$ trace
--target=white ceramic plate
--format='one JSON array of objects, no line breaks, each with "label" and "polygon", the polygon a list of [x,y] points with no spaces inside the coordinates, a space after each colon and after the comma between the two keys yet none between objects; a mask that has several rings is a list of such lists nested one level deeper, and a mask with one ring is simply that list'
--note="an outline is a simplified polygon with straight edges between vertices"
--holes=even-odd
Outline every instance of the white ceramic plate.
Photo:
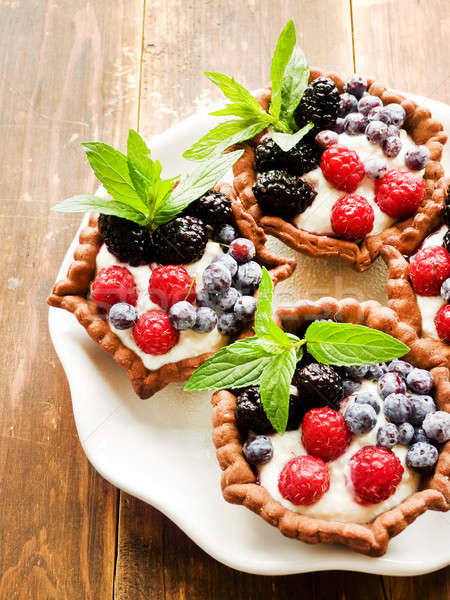
[{"label": "white ceramic plate", "polygon": [[[234,568],[255,574],[278,575],[336,569],[391,575],[415,575],[439,569],[450,563],[450,515],[429,511],[392,541],[386,555],[380,558],[368,558],[339,546],[319,545],[313,546],[285,538],[275,529],[245,508],[228,504],[221,497],[220,474],[211,437],[210,393],[183,393],[181,384],[172,384],[148,400],[142,401],[134,395],[125,372],[91,340],[72,314],[50,307],[49,324],[52,339],[69,381],[78,433],[86,455],[98,472],[111,483],[162,511],[202,548],[216,559]],[[385,269],[380,260],[368,273],[356,274],[342,262],[319,260],[297,255],[299,264],[295,276],[277,288],[277,303],[289,304],[301,298],[315,299],[324,295],[355,296],[359,299],[384,299]],[[212,118],[203,113],[192,117],[154,139],[151,144],[153,155],[161,160],[169,177],[185,171],[189,164],[179,157],[186,148],[210,127]],[[438,118],[442,119],[450,131],[450,107],[430,100],[423,100]],[[64,275],[72,258],[76,238],[67,252],[58,279]],[[270,245],[286,255],[295,253],[273,240]]]}]

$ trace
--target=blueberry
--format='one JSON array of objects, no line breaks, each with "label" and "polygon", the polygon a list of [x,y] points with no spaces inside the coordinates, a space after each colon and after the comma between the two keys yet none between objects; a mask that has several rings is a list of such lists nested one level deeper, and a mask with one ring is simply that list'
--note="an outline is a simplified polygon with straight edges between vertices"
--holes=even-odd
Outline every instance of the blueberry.
[{"label": "blueberry", "polygon": [[396,425],[392,423],[387,423],[379,428],[377,432],[377,445],[381,446],[388,449],[392,449],[398,442],[399,438],[399,433]]},{"label": "blueberry", "polygon": [[413,425],[417,426],[422,425],[423,421],[427,414],[431,413],[436,411],[436,406],[434,401],[432,397],[428,395],[420,395],[414,394],[410,396],[412,408],[412,412],[410,421]]},{"label": "blueberry", "polygon": [[384,107],[380,106],[381,107],[376,107],[370,110],[370,111],[367,116],[368,121],[381,121],[387,125],[391,124],[390,118],[386,111]]},{"label": "blueberry", "polygon": [[450,440],[450,413],[443,411],[435,411],[437,412],[430,413],[426,415],[422,425],[423,428],[427,437],[439,443],[444,443]]},{"label": "blueberry", "polygon": [[344,132],[344,118],[338,117],[336,120],[335,124],[333,126],[333,131],[334,131],[338,134],[340,134]]},{"label": "blueberry", "polygon": [[237,238],[231,242],[229,250],[229,254],[239,263],[246,263],[255,257],[256,251],[255,247],[252,241],[245,238]]},{"label": "blueberry", "polygon": [[379,364],[369,365],[369,366],[366,377],[370,380],[377,380],[385,373],[387,369],[385,364],[383,363],[377,363]]},{"label": "blueberry", "polygon": [[264,464],[272,458],[273,454],[273,447],[270,438],[264,435],[260,435],[256,436],[250,436],[243,445],[243,453],[248,463],[252,465]]},{"label": "blueberry", "polygon": [[373,144],[382,144],[387,136],[387,125],[381,121],[373,120],[369,122],[365,130],[365,134],[369,142]]},{"label": "blueberry", "polygon": [[355,403],[360,404],[367,404],[373,408],[376,414],[379,414],[380,410],[380,404],[378,400],[374,395],[369,392],[361,392],[356,395]]},{"label": "blueberry", "polygon": [[359,380],[345,379],[343,381],[343,391],[344,397],[350,396],[351,395],[355,393],[359,390],[361,386],[361,381]]},{"label": "blueberry", "polygon": [[390,103],[384,107],[384,111],[389,117],[390,123],[398,127],[401,127],[405,121],[406,115],[405,109],[398,103]]},{"label": "blueberry", "polygon": [[345,409],[344,418],[347,426],[350,431],[355,434],[362,434],[368,432],[375,426],[377,419],[376,413],[372,406],[365,404],[352,403]]},{"label": "blueberry", "polygon": [[382,106],[382,100],[377,96],[373,96],[369,94],[364,96],[359,100],[358,105],[358,111],[363,114],[367,116],[370,111],[375,107]]},{"label": "blueberry", "polygon": [[383,177],[387,171],[387,166],[386,161],[381,158],[373,157],[368,159],[364,166],[365,168],[365,172],[368,177],[372,179],[379,179]]},{"label": "blueberry", "polygon": [[241,321],[250,321],[253,319],[256,309],[256,299],[252,296],[241,296],[236,302],[234,306],[234,311],[237,317]]},{"label": "blueberry", "polygon": [[348,78],[345,82],[344,87],[344,91],[355,96],[358,99],[362,97],[364,93],[367,89],[367,81],[362,75],[354,74]]},{"label": "blueberry", "polygon": [[176,303],[170,308],[168,316],[171,324],[175,329],[180,330],[184,330],[191,329],[194,325],[196,321],[196,310],[190,302],[186,301],[181,301]]},{"label": "blueberry", "polygon": [[217,305],[216,309],[221,312],[231,311],[235,305],[237,301],[241,296],[240,292],[236,288],[230,287],[224,295],[220,296]]},{"label": "blueberry", "polygon": [[398,359],[394,359],[387,365],[388,372],[393,372],[400,376],[404,380],[406,380],[408,374],[412,371],[414,367],[409,363],[405,361]]},{"label": "blueberry", "polygon": [[255,293],[261,280],[262,274],[262,270],[260,265],[254,261],[251,261],[239,266],[236,278],[236,288],[246,295],[251,295]]},{"label": "blueberry", "polygon": [[232,225],[228,224],[224,224],[217,227],[213,232],[213,239],[218,242],[224,244],[229,245],[232,241],[236,239],[239,235],[237,231]]},{"label": "blueberry", "polygon": [[343,126],[346,133],[350,135],[358,135],[364,133],[367,126],[368,122],[366,117],[360,113],[350,113],[345,117]]},{"label": "blueberry", "polygon": [[410,444],[414,436],[414,427],[409,423],[405,422],[398,426],[398,443],[407,446]]},{"label": "blueberry", "polygon": [[223,265],[229,270],[232,277],[236,275],[238,267],[238,265],[236,261],[231,255],[227,254],[221,254],[223,255],[218,255],[214,260],[213,262],[218,262]]},{"label": "blueberry", "polygon": [[138,318],[138,314],[135,307],[127,303],[123,302],[119,302],[112,306],[109,312],[109,318],[110,322],[116,329],[121,330],[125,330],[130,328],[134,326]]},{"label": "blueberry", "polygon": [[419,442],[423,442],[428,443],[429,441],[422,427],[415,427],[414,430],[414,434],[412,439],[412,443],[414,444]]},{"label": "blueberry", "polygon": [[397,373],[392,372],[388,372],[381,376],[378,382],[378,390],[381,396],[385,398],[391,394],[395,393],[399,394],[403,394],[406,390],[406,386],[404,382]]},{"label": "blueberry", "polygon": [[408,374],[406,382],[409,388],[414,392],[421,394],[428,394],[433,389],[434,385],[434,380],[432,375],[429,371],[422,369],[415,368]]},{"label": "blueberry", "polygon": [[207,266],[203,272],[202,278],[205,289],[210,293],[224,294],[231,286],[232,278],[229,270],[223,263],[216,262]]},{"label": "blueberry", "polygon": [[400,138],[396,136],[388,135],[383,143],[383,150],[385,155],[390,158],[395,158],[400,153],[402,146],[402,142]]},{"label": "blueberry", "polygon": [[196,301],[198,306],[203,307],[215,308],[217,304],[219,298],[217,294],[210,294],[205,288],[201,288],[203,289],[198,290],[196,296]]},{"label": "blueberry", "polygon": [[240,332],[241,328],[241,323],[237,317],[234,312],[225,312],[220,315],[217,322],[217,326],[220,333],[224,335],[231,336],[236,336]]},{"label": "blueberry", "polygon": [[358,101],[356,97],[352,94],[345,92],[340,95],[340,100],[338,110],[338,117],[344,117],[350,113],[357,112],[358,108]]},{"label": "blueberry", "polygon": [[338,142],[338,135],[335,131],[329,130],[323,130],[316,135],[315,140],[316,144],[322,148],[327,148]]},{"label": "blueberry", "polygon": [[216,314],[214,310],[208,307],[201,307],[197,309],[195,322],[192,328],[195,331],[201,333],[207,333],[213,330],[217,324],[218,319]]},{"label": "blueberry", "polygon": [[385,398],[384,407],[384,413],[389,420],[394,423],[399,424],[410,421],[412,411],[412,407],[410,399],[405,394],[399,393],[392,393]]},{"label": "blueberry", "polygon": [[347,376],[353,379],[364,378],[368,371],[368,365],[358,365],[356,366],[352,366],[346,367],[345,372]]},{"label": "blueberry", "polygon": [[441,296],[446,303],[450,303],[450,277],[443,282],[440,291]]},{"label": "blueberry", "polygon": [[419,170],[424,169],[429,161],[430,157],[430,153],[427,147],[423,145],[418,146],[414,146],[406,151],[405,156],[405,163],[408,168],[412,170]]},{"label": "blueberry", "polygon": [[436,463],[438,459],[438,450],[433,445],[423,442],[415,443],[407,450],[406,461],[407,466],[420,472],[430,470]]},{"label": "blueberry", "polygon": [[390,136],[396,137],[400,137],[400,129],[394,125],[390,124],[388,126],[388,137],[392,137]]}]

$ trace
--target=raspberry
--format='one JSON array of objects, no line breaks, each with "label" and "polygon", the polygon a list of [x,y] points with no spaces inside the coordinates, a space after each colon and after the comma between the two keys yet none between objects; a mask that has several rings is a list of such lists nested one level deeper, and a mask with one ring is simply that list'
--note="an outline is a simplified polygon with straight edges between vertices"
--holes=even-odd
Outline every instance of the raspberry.
[{"label": "raspberry", "polygon": [[416,211],[421,204],[425,196],[425,192],[424,183],[422,178],[408,171],[394,170],[390,170],[380,179],[375,181],[375,199],[381,210],[390,216],[397,219],[409,217]]},{"label": "raspberry", "polygon": [[363,238],[372,231],[374,220],[374,213],[373,209],[364,197],[354,194],[347,194],[336,201],[332,208],[331,215],[331,222],[333,230],[339,237],[350,240],[358,240]]},{"label": "raspberry", "polygon": [[326,465],[322,459],[309,456],[299,456],[293,458],[286,464],[281,472],[278,483],[278,489],[283,497],[296,505],[309,505],[318,501],[324,493],[328,491],[330,484],[330,479],[328,470]]},{"label": "raspberry", "polygon": [[136,343],[141,350],[148,354],[157,355],[161,355],[167,353],[171,348],[175,346],[179,338],[179,332],[173,328],[166,313],[158,310],[150,310],[139,317],[133,329],[133,335]]},{"label": "raspberry", "polygon": [[133,306],[137,304],[137,294],[134,277],[126,267],[118,266],[111,266],[113,267],[104,268],[100,270],[91,285],[91,296],[94,301],[103,308],[108,308],[119,302],[125,302]]},{"label": "raspberry", "polygon": [[196,297],[196,289],[192,279],[184,267],[177,265],[161,266],[152,271],[149,282],[149,294],[151,301],[160,306],[162,309],[167,310],[173,305],[178,302],[186,300],[192,304]]},{"label": "raspberry", "polygon": [[435,320],[435,324],[438,335],[441,340],[447,343],[450,343],[450,304],[446,304],[440,308],[436,315]]},{"label": "raspberry", "polygon": [[348,149],[344,146],[338,144],[334,144],[323,153],[320,165],[324,176],[328,181],[338,189],[348,192],[354,192],[365,175],[364,165],[360,160],[356,152]]},{"label": "raspberry", "polygon": [[428,296],[439,296],[441,285],[450,275],[450,255],[445,248],[438,246],[431,246],[422,249],[413,256],[410,261],[410,276],[413,287],[418,294]]},{"label": "raspberry", "polygon": [[371,446],[367,446],[362,448],[354,454],[350,460],[350,474],[357,502],[361,504],[375,504],[385,500],[393,494],[401,480],[404,469],[396,455],[391,451],[381,447]]},{"label": "raspberry", "polygon": [[346,449],[349,445],[352,437],[341,414],[330,408],[324,407],[322,408],[315,408],[307,412],[304,417],[302,425],[302,442],[308,454],[326,461],[334,460],[344,453]]}]

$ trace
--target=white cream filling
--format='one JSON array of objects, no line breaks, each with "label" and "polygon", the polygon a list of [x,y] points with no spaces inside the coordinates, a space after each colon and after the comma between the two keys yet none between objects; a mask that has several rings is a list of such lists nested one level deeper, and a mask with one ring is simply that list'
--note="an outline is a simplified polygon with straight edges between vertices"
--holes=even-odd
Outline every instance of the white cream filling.
[{"label": "white cream filling", "polygon": [[[267,463],[258,468],[260,483],[267,489],[274,499],[293,511],[313,517],[344,522],[350,521],[360,523],[369,522],[379,514],[388,510],[399,504],[412,493],[417,490],[419,482],[419,475],[407,467],[405,463],[407,447],[399,445],[394,447],[393,451],[401,462],[404,468],[402,479],[392,496],[380,503],[364,506],[355,501],[350,474],[350,458],[362,447],[370,445],[376,445],[376,436],[378,428],[387,422],[382,406],[375,427],[369,432],[363,435],[354,435],[351,444],[344,453],[338,459],[326,463],[330,474],[330,488],[316,503],[308,506],[297,506],[282,497],[278,488],[278,482],[280,474],[283,468],[293,457],[307,454],[301,440],[301,427],[297,430],[289,431],[282,435],[274,434],[270,436],[273,446],[273,458]],[[379,398],[376,383],[364,379],[360,391],[371,392]]]},{"label": "white cream filling", "polygon": [[[131,329],[125,330],[118,330],[110,323],[111,330],[119,337],[123,344],[135,352],[142,360],[147,369],[156,370],[166,364],[197,356],[207,352],[214,352],[228,343],[228,338],[220,333],[216,327],[209,333],[199,333],[191,330],[181,331],[178,343],[168,352],[162,355],[151,355],[144,352],[137,346]],[[148,289],[151,272],[150,266],[146,265],[135,267],[119,262],[108,250],[104,243],[98,252],[96,260],[97,272],[101,269],[115,265],[125,266],[132,274],[135,280],[138,297],[136,308],[140,315],[150,310],[161,310],[160,306],[150,300]],[[196,281],[197,290],[203,287],[201,275],[206,267],[211,263],[215,256],[223,253],[219,243],[209,241],[200,260],[183,266]]]},{"label": "white cream filling", "polygon": [[[331,213],[333,206],[338,199],[345,195],[343,191],[336,189],[324,177],[321,169],[318,167],[301,177],[306,181],[317,191],[317,195],[311,206],[295,218],[294,223],[300,228],[318,234],[334,235],[331,223]],[[387,163],[387,170],[396,169],[408,170],[405,164],[404,157],[406,152],[410,147],[415,145],[412,139],[404,129],[400,129],[400,136],[402,143],[402,148],[398,156],[393,158],[386,157],[380,145],[369,142],[364,134],[352,136],[345,133],[339,134],[339,144],[343,145],[357,153],[361,161],[365,164],[369,158],[382,158]],[[366,176],[362,181],[354,193],[363,196],[374,210],[374,224],[370,235],[379,233],[392,225],[396,220],[381,211],[375,201],[375,186],[374,181]],[[419,175],[423,175],[424,170],[414,172]]]}]

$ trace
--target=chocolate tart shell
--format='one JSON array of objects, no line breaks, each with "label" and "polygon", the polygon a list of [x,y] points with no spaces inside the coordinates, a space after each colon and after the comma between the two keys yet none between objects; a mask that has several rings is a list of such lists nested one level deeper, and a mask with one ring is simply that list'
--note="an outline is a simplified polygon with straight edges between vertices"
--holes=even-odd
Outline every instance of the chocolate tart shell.
[{"label": "chocolate tart shell", "polygon": [[[235,422],[234,412],[237,398],[230,392],[223,389],[212,396],[213,414],[213,439],[222,473],[221,483],[224,499],[231,503],[243,505],[262,517],[265,521],[278,528],[283,535],[308,543],[337,543],[342,544],[360,553],[372,556],[381,556],[387,551],[389,540],[402,531],[421,514],[428,510],[448,511],[450,507],[450,441],[443,447],[433,476],[423,480],[421,489],[411,495],[396,507],[381,514],[369,523],[365,524],[318,519],[300,514],[285,507],[273,498],[265,488],[258,484],[255,474],[243,456],[241,439]],[[294,332],[306,321],[322,318],[365,325],[386,332],[406,342],[411,350],[405,358],[418,367],[431,368],[436,384],[436,399],[440,409],[450,411],[450,375],[443,356],[436,352],[432,357],[426,357],[426,349],[418,343],[417,334],[412,328],[400,321],[393,311],[372,301],[361,304],[352,299],[338,301],[332,298],[323,298],[316,302],[302,302],[291,308],[280,308],[277,312],[277,318],[286,330]]]},{"label": "chocolate tart shell", "polygon": [[[396,223],[391,227],[378,234],[368,236],[359,244],[324,235],[317,235],[301,229],[283,218],[266,214],[259,208],[252,190],[257,176],[254,161],[254,150],[261,133],[252,140],[240,146],[244,149],[244,155],[233,165],[234,185],[243,206],[253,217],[256,222],[267,234],[278,238],[296,251],[317,257],[340,257],[351,264],[356,271],[362,272],[369,268],[378,256],[383,245],[388,244],[399,249],[401,253],[410,254],[439,222],[439,209],[433,194],[437,181],[445,174],[440,162],[443,148],[447,138],[441,123],[432,117],[430,111],[395,91],[389,90],[373,80],[368,78],[368,90],[370,94],[380,97],[384,104],[393,103],[402,104],[407,116],[404,127],[416,144],[425,144],[430,152],[430,160],[425,170],[424,177],[426,195],[424,201],[414,216]],[[311,69],[310,82],[322,75],[331,78],[335,83],[339,92],[343,92],[344,81],[334,73],[325,73],[318,69]],[[262,107],[267,110],[270,103],[271,89],[266,87],[257,97]]]},{"label": "chocolate tart shell", "polygon": [[[67,277],[55,284],[47,301],[50,306],[62,308],[73,313],[92,339],[100,345],[103,350],[112,355],[115,361],[126,370],[136,394],[143,399],[150,397],[171,382],[184,381],[213,353],[207,353],[165,365],[153,371],[146,368],[141,358],[133,351],[124,345],[111,329],[104,315],[97,305],[87,297],[96,271],[96,256],[103,242],[98,226],[98,215],[91,215],[87,227],[83,228],[79,236],[79,243],[74,252],[74,259],[68,270]],[[231,186],[227,184],[218,184],[215,189],[227,195],[231,201],[236,224],[242,235],[258,242],[256,260],[269,269],[274,285],[291,275],[296,266],[295,259],[285,259],[272,255],[265,247],[265,234],[255,223],[251,216],[242,209]]]}]

